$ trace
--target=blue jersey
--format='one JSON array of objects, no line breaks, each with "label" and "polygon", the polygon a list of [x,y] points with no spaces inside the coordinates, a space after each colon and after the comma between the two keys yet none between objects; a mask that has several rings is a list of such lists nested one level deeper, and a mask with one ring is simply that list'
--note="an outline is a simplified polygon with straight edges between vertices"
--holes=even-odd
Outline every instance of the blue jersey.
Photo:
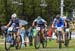
[{"label": "blue jersey", "polygon": [[55,27],[64,27],[64,19],[60,17],[60,19],[58,20],[55,18],[53,22],[54,22]]},{"label": "blue jersey", "polygon": [[45,26],[45,22],[47,22],[45,20],[41,18],[42,19],[37,20],[39,19],[35,19],[34,21],[36,24],[37,25],[40,27]]},{"label": "blue jersey", "polygon": [[19,27],[19,23],[20,23],[18,18],[15,20],[12,19],[10,20],[11,24],[10,26],[17,27]]}]

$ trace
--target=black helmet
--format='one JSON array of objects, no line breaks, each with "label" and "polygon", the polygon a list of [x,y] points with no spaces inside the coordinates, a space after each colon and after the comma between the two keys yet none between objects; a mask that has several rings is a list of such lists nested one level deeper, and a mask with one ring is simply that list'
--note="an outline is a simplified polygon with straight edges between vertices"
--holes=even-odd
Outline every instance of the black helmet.
[{"label": "black helmet", "polygon": [[56,15],[56,19],[60,19],[60,15]]}]

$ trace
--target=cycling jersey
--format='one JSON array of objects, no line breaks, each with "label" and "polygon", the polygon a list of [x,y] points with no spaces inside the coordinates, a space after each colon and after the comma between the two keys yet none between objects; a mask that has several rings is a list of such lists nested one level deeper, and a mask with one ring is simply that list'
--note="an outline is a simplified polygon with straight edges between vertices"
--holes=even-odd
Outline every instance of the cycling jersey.
[{"label": "cycling jersey", "polygon": [[10,19],[10,27],[14,27],[14,30],[12,31],[16,32],[19,30],[15,28],[20,26],[19,25],[20,23],[18,18],[14,19],[16,20]]},{"label": "cycling jersey", "polygon": [[36,19],[34,20],[35,24],[39,26],[40,27],[45,26],[45,22],[47,22],[45,20],[41,18],[42,19],[37,20],[39,19]]},{"label": "cycling jersey", "polygon": [[11,22],[10,26],[19,27],[19,23],[20,23],[18,18],[15,20],[11,19],[10,22]]},{"label": "cycling jersey", "polygon": [[[66,20],[64,21],[67,23],[67,27],[65,28],[69,28],[70,26],[68,21]],[[65,24],[64,25],[65,27]]]},{"label": "cycling jersey", "polygon": [[53,21],[56,28],[58,27],[62,27],[63,29],[64,25],[64,19],[60,17],[60,19],[58,21],[55,17],[54,21]]}]

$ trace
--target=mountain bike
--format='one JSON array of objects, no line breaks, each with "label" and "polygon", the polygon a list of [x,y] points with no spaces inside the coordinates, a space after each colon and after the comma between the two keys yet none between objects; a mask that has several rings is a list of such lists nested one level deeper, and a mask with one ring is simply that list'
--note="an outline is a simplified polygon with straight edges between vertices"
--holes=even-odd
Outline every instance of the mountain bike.
[{"label": "mountain bike", "polygon": [[36,27],[37,33],[34,40],[34,45],[36,49],[39,49],[40,47],[40,43],[42,43],[43,48],[46,48],[47,44],[47,38],[44,33],[43,35],[41,31],[42,28],[40,27]]},{"label": "mountain bike", "polygon": [[62,40],[63,36],[61,30],[60,29],[62,28],[58,27],[57,30],[58,31],[57,34],[58,38],[59,48],[62,48]]},{"label": "mountain bike", "polygon": [[64,45],[67,47],[68,47],[70,38],[71,34],[70,36],[70,32],[69,28],[66,28],[65,31],[65,41]]},{"label": "mountain bike", "polygon": [[12,47],[16,46],[15,47],[16,49],[20,49],[21,48],[21,44],[22,40],[20,35],[18,36],[13,36],[17,33],[15,31],[14,33],[14,28],[13,27],[9,27],[5,32],[5,49],[8,50]]}]

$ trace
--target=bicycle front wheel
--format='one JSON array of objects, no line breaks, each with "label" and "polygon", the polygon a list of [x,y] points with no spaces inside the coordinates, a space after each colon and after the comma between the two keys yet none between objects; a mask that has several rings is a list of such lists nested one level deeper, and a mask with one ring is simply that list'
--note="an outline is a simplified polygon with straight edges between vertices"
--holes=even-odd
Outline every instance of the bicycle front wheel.
[{"label": "bicycle front wheel", "polygon": [[41,36],[37,35],[34,40],[34,45],[37,50],[40,46],[40,37]]},{"label": "bicycle front wheel", "polygon": [[9,50],[11,46],[11,36],[10,35],[6,35],[5,38],[5,50]]},{"label": "bicycle front wheel", "polygon": [[62,34],[59,30],[58,34],[58,38],[59,44],[59,48],[62,48]]}]

